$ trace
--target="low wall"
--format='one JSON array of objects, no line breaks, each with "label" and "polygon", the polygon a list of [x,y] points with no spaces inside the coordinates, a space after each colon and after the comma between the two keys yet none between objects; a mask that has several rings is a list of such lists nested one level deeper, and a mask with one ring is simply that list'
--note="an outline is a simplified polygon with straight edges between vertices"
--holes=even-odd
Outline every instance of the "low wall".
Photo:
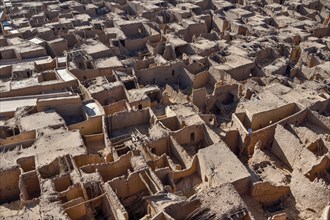
[{"label": "low wall", "polygon": [[6,92],[0,93],[0,98],[9,97],[22,96],[35,95],[45,93],[49,93],[53,91],[55,92],[56,91],[64,90],[72,87],[76,87],[78,86],[78,82],[75,80],[68,82],[62,82],[44,85],[37,85],[23,88],[12,90]]},{"label": "low wall", "polygon": [[48,109],[55,109],[57,113],[58,113],[63,117],[75,115],[81,115],[82,113],[82,104],[81,100],[79,96],[74,96],[70,97],[56,98],[42,99],[38,99],[37,102],[37,110],[38,112],[42,111],[46,111]]},{"label": "low wall", "polygon": [[146,124],[150,124],[150,120],[151,118],[150,114],[149,109],[143,109],[138,111],[124,112],[120,112],[108,117],[108,121],[109,129],[110,131],[118,129],[140,125]]},{"label": "low wall", "polygon": [[33,131],[29,131],[21,133],[17,135],[9,137],[5,139],[0,139],[0,145],[4,145],[15,144],[26,141],[33,140],[36,138],[36,132],[34,129]]},{"label": "low wall", "polygon": [[101,116],[90,117],[86,120],[80,123],[75,124],[68,126],[68,129],[71,130],[79,130],[81,135],[90,135],[95,134],[102,133],[102,116],[100,115]]}]

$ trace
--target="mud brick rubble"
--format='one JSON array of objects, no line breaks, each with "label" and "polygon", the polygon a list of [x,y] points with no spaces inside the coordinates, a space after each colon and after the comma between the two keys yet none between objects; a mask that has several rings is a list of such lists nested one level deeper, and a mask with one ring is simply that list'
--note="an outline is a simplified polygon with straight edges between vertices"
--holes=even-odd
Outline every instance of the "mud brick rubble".
[{"label": "mud brick rubble", "polygon": [[300,220],[330,220],[330,0],[58,0],[0,0],[0,219],[45,220],[136,220]]}]

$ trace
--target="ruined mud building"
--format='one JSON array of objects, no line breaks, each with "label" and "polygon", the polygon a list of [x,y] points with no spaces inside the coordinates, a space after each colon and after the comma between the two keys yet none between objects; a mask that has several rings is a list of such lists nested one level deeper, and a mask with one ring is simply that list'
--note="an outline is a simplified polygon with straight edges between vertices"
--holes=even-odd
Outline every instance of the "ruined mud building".
[{"label": "ruined mud building", "polygon": [[39,1],[1,0],[0,19],[0,219],[142,219],[146,220],[195,219],[271,219],[275,220],[294,219],[329,219],[330,207],[330,92],[330,2],[326,0],[77,0],[43,0]]}]

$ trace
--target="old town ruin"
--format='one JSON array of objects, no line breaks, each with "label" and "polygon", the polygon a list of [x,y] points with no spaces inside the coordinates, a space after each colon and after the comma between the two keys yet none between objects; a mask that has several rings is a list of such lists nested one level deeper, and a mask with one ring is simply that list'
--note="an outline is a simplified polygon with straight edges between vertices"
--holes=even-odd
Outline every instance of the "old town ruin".
[{"label": "old town ruin", "polygon": [[0,0],[0,219],[43,220],[212,220],[330,220],[330,0]]}]

